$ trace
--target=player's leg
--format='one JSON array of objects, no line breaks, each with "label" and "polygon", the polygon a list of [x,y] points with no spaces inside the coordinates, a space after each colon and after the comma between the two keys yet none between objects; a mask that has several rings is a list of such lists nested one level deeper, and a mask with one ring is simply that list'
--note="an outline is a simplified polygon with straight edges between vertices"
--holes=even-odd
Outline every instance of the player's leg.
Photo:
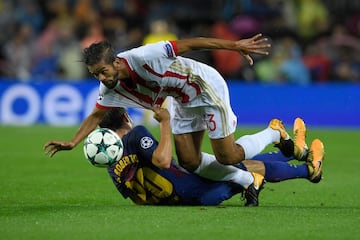
[{"label": "player's leg", "polygon": [[199,166],[201,161],[201,145],[204,134],[204,129],[203,131],[199,131],[190,133],[180,134],[174,134],[174,140],[176,152],[179,164],[187,170],[191,172],[195,171]]},{"label": "player's leg", "polygon": [[[277,182],[286,180],[291,179],[302,178],[309,179],[313,171],[309,164],[296,165],[292,165],[282,161],[272,161],[264,162],[260,160],[245,160],[240,163],[233,166],[226,166],[230,167],[242,169],[253,173],[257,173],[263,176],[267,182]],[[209,179],[228,181],[239,183],[237,176],[241,174],[241,172],[234,170],[226,172],[222,172],[218,165],[220,165],[216,160],[215,156],[207,153],[201,153],[209,163],[207,168],[208,168],[207,176],[212,177]],[[272,156],[279,156],[280,158],[284,158],[282,153],[273,153]],[[221,174],[223,174],[223,178],[220,179]]]},{"label": "player's leg", "polygon": [[[186,169],[191,172],[193,172],[205,178],[217,181],[230,181],[238,184],[247,189],[254,181],[254,177],[252,173],[242,170],[230,165],[224,165],[218,162],[214,156],[206,153],[199,153],[201,146],[201,141],[205,131],[194,132],[196,133],[182,134],[175,134],[174,137],[176,151],[178,158],[179,164]],[[193,156],[197,156],[196,158]]]},{"label": "player's leg", "polygon": [[[281,161],[266,161],[246,160],[235,166],[248,171],[256,172],[264,176],[267,182],[277,182],[291,179],[302,178],[307,179],[313,183],[317,183],[321,181],[322,177],[322,169],[324,157],[325,152],[323,143],[319,139],[315,139],[312,143],[309,152],[306,163],[298,165],[289,164],[285,162]],[[272,157],[276,157],[277,154],[280,158],[284,158],[281,153],[271,153]],[[257,157],[260,159],[260,156]]]},{"label": "player's leg", "polygon": [[[278,147],[282,147],[283,151],[279,152],[271,152],[260,154],[258,154],[251,158],[251,160],[259,160],[263,162],[279,161],[283,162],[287,162],[291,160],[296,159],[300,161],[307,161],[308,151],[308,147],[306,143],[306,127],[304,121],[300,118],[296,118],[294,122],[293,130],[294,136],[293,147],[290,140],[287,142],[291,144],[286,144],[282,146],[276,144],[274,145]],[[269,125],[275,128],[279,128],[281,132],[284,131],[284,127],[280,125],[280,127],[274,126],[274,123],[280,123],[276,120],[272,120]],[[287,156],[286,156],[283,152],[287,152]]]},{"label": "player's leg", "polygon": [[[301,161],[307,161],[308,153],[308,147],[306,143],[306,127],[304,121],[300,118],[296,118],[294,122],[293,128],[294,138],[293,143],[293,147],[290,145],[286,145],[290,148],[284,150],[284,152],[291,152],[292,148],[293,150],[293,154],[290,155],[292,156],[286,156],[281,152],[271,152],[260,154],[258,154],[251,159],[254,160],[259,160],[263,162],[278,161],[286,162],[295,159]],[[281,146],[285,149],[286,146]]]},{"label": "player's leg", "polygon": [[258,196],[263,186],[264,182],[264,177],[260,174],[253,172],[245,171],[233,166],[229,165],[224,165],[220,163],[216,160],[215,156],[207,153],[202,153],[201,163],[200,163],[199,167],[193,172],[205,178],[217,181],[228,182],[234,183],[242,186],[245,190],[245,206],[258,206]]},{"label": "player's leg", "polygon": [[[198,165],[198,172],[204,174],[201,176],[207,176],[208,162],[203,160],[199,162],[199,154],[201,147],[201,142],[202,138],[195,137],[196,133],[207,129],[212,132],[211,136],[221,140],[226,136],[232,137],[236,127],[236,118],[229,105],[229,97],[226,85],[218,87],[216,93],[209,89],[209,92],[204,93],[194,104],[186,107],[181,105],[177,101],[172,100],[170,107],[172,129],[176,144],[176,150],[178,154],[179,161],[188,171],[194,171],[194,166]],[[243,172],[240,176],[243,186],[247,188],[245,193],[246,203],[247,206],[258,206],[258,195],[264,182],[260,174]],[[229,171],[229,167],[220,164],[219,168]],[[234,145],[234,139],[232,139],[232,145],[237,148],[241,148],[241,146]],[[223,98],[216,94],[222,91]],[[209,111],[207,111],[203,104],[208,105]],[[233,152],[232,155],[238,154],[239,149],[237,152]],[[208,99],[204,101],[206,94]],[[245,158],[244,155],[240,158]]]},{"label": "player's leg", "polygon": [[175,147],[178,160],[179,164],[187,170],[192,172],[199,166],[201,157],[201,146],[204,134],[206,127],[205,123],[202,118],[201,109],[200,107],[197,114],[196,111],[189,108],[184,108],[179,105],[179,103],[172,98],[169,98],[168,101],[169,106],[169,110],[171,117],[171,127],[174,138]]},{"label": "player's leg", "polygon": [[201,156],[201,162],[197,169],[193,172],[205,178],[217,181],[226,181],[233,182],[247,188],[254,182],[254,177],[253,173],[246,171],[240,169],[234,166],[230,165],[224,165],[220,163],[216,160],[215,156],[207,153],[203,152]]},{"label": "player's leg", "polygon": [[262,176],[257,176],[257,174],[244,171],[233,166],[228,165],[224,165],[218,162],[215,157],[211,156],[208,154],[200,152],[201,148],[201,144],[204,133],[204,131],[200,131],[196,132],[183,134],[174,134],[174,138],[175,146],[179,164],[187,170],[195,173],[205,178],[217,181],[231,181],[236,183],[246,188],[247,188],[254,182],[254,178],[262,178]]},{"label": "player's leg", "polygon": [[[185,105],[178,106],[177,109],[183,110],[187,108],[192,109],[194,114],[203,117],[204,124],[207,128],[213,151],[218,161],[223,164],[236,164],[246,159],[250,159],[255,155],[259,153],[268,145],[274,143],[278,144],[281,150],[283,145],[288,142],[293,148],[293,141],[289,141],[289,136],[286,132],[284,127],[281,121],[277,119],[271,121],[268,128],[258,133],[241,137],[235,141],[233,134],[237,125],[237,119],[231,107],[229,91],[226,82],[219,72],[212,68],[207,66],[199,66],[199,68],[206,68],[198,72],[199,76],[197,80],[201,89],[201,95]],[[288,156],[293,153],[293,149],[289,153],[283,152]],[[180,110],[177,115],[182,116]],[[283,149],[290,149],[288,147]]]},{"label": "player's leg", "polygon": [[[287,180],[300,178],[309,179],[310,174],[308,164],[294,165],[290,164],[286,162],[276,161],[263,162],[256,160],[246,160],[239,164],[241,169],[244,169],[248,171],[253,171],[262,174],[267,182],[278,182]],[[245,168],[241,167],[240,164],[243,164]]]},{"label": "player's leg", "polygon": [[295,159],[294,158],[293,156],[287,157],[280,151],[273,151],[275,152],[271,152],[261,153],[256,155],[250,160],[258,160],[262,162],[270,162],[275,161],[286,162],[290,161]]},{"label": "player's leg", "polygon": [[[236,194],[242,193],[242,196],[245,196],[245,206],[259,206],[258,196],[258,192],[262,189],[263,178],[261,178],[261,183],[258,183],[259,187],[259,191],[254,188],[250,189],[252,190],[246,189],[244,192],[244,188],[240,185],[230,181],[209,181],[200,178],[199,180],[192,179],[190,195],[192,192],[197,194],[191,199],[196,200],[202,205],[217,205],[226,200],[229,199]],[[260,179],[255,180],[259,181]]]},{"label": "player's leg", "polygon": [[236,194],[241,193],[243,192],[243,188],[241,186],[234,183],[226,182],[208,182],[202,186],[201,189],[198,189],[198,197],[197,197],[201,205],[218,205],[224,201],[229,199],[235,195]]},{"label": "player's leg", "polygon": [[[250,173],[244,171],[240,171],[232,166],[226,166],[219,163],[214,159],[208,160],[207,156],[201,153],[201,146],[205,130],[207,126],[204,120],[205,113],[203,108],[182,108],[176,101],[169,101],[171,105],[170,111],[172,118],[171,122],[177,156],[180,165],[190,172],[196,171],[196,173],[206,178],[214,180],[227,180],[232,179],[237,183],[245,187],[247,187],[253,182],[254,178]],[[226,131],[231,132],[235,132],[235,123],[231,128],[227,128]],[[213,124],[211,116],[208,116],[208,123]],[[217,129],[216,125],[209,126],[211,130],[212,128]],[[236,118],[233,114],[234,120],[236,124]]]},{"label": "player's leg", "polygon": [[[263,183],[263,176],[259,175],[259,174],[242,171],[232,166],[223,165],[217,162],[215,158],[210,161],[209,162],[205,155],[201,155],[200,152],[204,131],[206,128],[206,124],[204,120],[204,114],[200,114],[203,108],[197,108],[196,115],[192,109],[184,108],[180,108],[176,102],[172,102],[170,112],[172,115],[172,129],[174,136],[176,150],[179,162],[183,167],[189,171],[194,171],[198,174],[206,178],[214,180],[232,180],[248,189],[245,194],[247,206],[258,206],[258,201],[257,197]],[[234,132],[236,125],[236,119],[231,131]]]},{"label": "player's leg", "polygon": [[220,163],[225,164],[235,164],[240,162],[246,159],[251,159],[265,149],[266,146],[270,144],[276,144],[284,154],[285,156],[289,156],[293,155],[294,147],[293,142],[290,138],[280,120],[276,119],[273,119],[267,128],[257,133],[249,135],[245,135],[234,141],[234,135],[232,134],[221,138],[213,137],[214,136],[210,130],[209,135],[211,140],[212,148],[217,159]]}]

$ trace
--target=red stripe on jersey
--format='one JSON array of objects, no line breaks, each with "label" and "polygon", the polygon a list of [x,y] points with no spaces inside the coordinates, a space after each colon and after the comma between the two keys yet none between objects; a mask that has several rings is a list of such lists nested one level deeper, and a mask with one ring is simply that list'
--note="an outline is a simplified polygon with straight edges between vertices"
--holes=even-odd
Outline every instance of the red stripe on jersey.
[{"label": "red stripe on jersey", "polygon": [[[120,95],[132,101],[133,102],[134,102],[139,105],[146,109],[150,109],[150,107],[143,104],[138,101],[135,100],[123,94],[117,90],[115,89],[114,91]],[[149,103],[152,104],[152,103],[153,102]]]},{"label": "red stripe on jersey", "polygon": [[185,175],[186,174],[175,167],[171,165],[169,169],[168,170],[175,174],[175,175],[180,177]]},{"label": "red stripe on jersey", "polygon": [[[178,96],[182,98],[182,103],[186,103],[189,102],[189,95],[188,95],[183,92],[182,92],[180,88],[170,87],[166,87],[162,90],[165,92],[175,92],[179,95]],[[175,98],[177,97],[175,96],[174,96]]]},{"label": "red stripe on jersey", "polygon": [[[149,86],[147,85],[145,80],[141,77],[134,71],[130,68],[130,66],[125,58],[121,58],[127,67],[128,70],[130,74],[131,79],[133,83],[141,85],[147,88],[156,93],[159,93],[161,89],[159,86]],[[150,66],[149,69],[151,69]],[[131,88],[126,88],[129,89]]]},{"label": "red stripe on jersey", "polygon": [[149,86],[145,80],[134,71],[132,71],[131,73],[130,71],[131,77],[131,78],[133,81],[135,83],[145,87],[156,93],[159,93],[161,89],[160,86],[155,86],[157,85],[151,86]]},{"label": "red stripe on jersey", "polygon": [[98,103],[96,103],[96,108],[105,110],[109,110],[113,108],[115,107],[112,107],[101,105]]},{"label": "red stripe on jersey", "polygon": [[175,77],[179,79],[183,79],[182,80],[186,79],[187,86],[188,85],[189,85],[196,89],[196,92],[198,96],[201,92],[199,85],[193,82],[189,82],[188,78],[189,77],[185,76],[172,72],[168,71],[166,72],[165,72],[164,76],[169,77]]},{"label": "red stripe on jersey", "polygon": [[[186,84],[193,87],[196,91],[196,93],[198,96],[201,92],[199,85],[194,82],[189,82],[188,77],[174,72],[168,71],[167,71],[163,74],[158,73],[153,70],[149,65],[146,64],[142,66],[152,74],[158,77],[162,77],[160,78],[167,77],[173,77],[182,80],[186,80]],[[181,89],[176,89],[176,92],[181,91]],[[181,93],[180,95],[185,95],[185,93]]]},{"label": "red stripe on jersey", "polygon": [[175,40],[171,40],[173,41],[169,41],[170,43],[171,44],[176,56],[178,56],[178,50],[177,45]]},{"label": "red stripe on jersey", "polygon": [[[125,64],[130,74],[130,77],[131,81],[134,85],[134,87],[130,87],[123,82],[121,80],[120,83],[121,87],[129,93],[145,103],[152,105],[154,100],[149,96],[140,92],[135,90],[136,88],[136,84],[144,87],[150,90],[155,93],[159,93],[161,89],[160,86],[148,86],[146,81],[142,78],[134,71],[131,68],[129,64],[125,58],[121,58],[121,59]],[[135,101],[135,100],[124,95],[117,91],[115,91],[119,94],[129,99],[130,100],[135,102],[142,106],[144,105],[138,102],[140,101]],[[145,106],[144,106],[146,108],[150,108]],[[160,101],[155,101],[158,102]]]},{"label": "red stripe on jersey", "polygon": [[[132,89],[127,87],[125,83],[121,82],[120,83],[121,87],[128,92],[133,95],[137,98],[149,104],[152,104],[153,100],[151,97],[145,94],[143,94],[137,91],[135,91]],[[115,91],[117,92],[116,89]]]},{"label": "red stripe on jersey", "polygon": [[[195,83],[188,80],[188,76],[179,74],[174,72],[168,71],[163,74],[157,72],[148,65],[144,64],[143,66],[145,70],[157,77],[161,78],[168,77],[177,78],[177,79],[186,81],[186,84],[194,88],[196,92],[196,95],[199,95],[201,92],[200,86]],[[151,105],[154,104],[161,105],[165,100],[161,97],[157,99],[152,99],[152,97],[148,95],[142,93],[136,90],[136,86],[132,87],[127,86],[124,82],[120,82],[122,88],[135,97],[144,102]],[[150,90],[154,93],[158,94],[161,90],[160,86],[156,85],[148,86],[149,82],[144,79],[131,69],[129,64],[125,58],[121,58],[124,62],[129,71],[132,83],[142,86]],[[175,92],[178,96],[182,98],[182,102],[185,103],[189,102],[190,97],[186,92],[182,92],[182,88],[169,87],[165,87],[165,91],[170,93],[170,92],[174,93]],[[130,100],[136,102],[141,105],[136,100],[126,97]],[[125,96],[119,92],[116,93],[120,94]]]},{"label": "red stripe on jersey", "polygon": [[163,76],[163,74],[158,73],[153,70],[149,65],[145,64],[144,63],[143,67],[152,74],[158,77],[162,78]]}]

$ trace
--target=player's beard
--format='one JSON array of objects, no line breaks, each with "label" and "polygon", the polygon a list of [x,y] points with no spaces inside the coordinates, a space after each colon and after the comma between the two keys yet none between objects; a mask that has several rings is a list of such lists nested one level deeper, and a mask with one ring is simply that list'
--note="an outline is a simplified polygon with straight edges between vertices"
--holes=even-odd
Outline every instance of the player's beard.
[{"label": "player's beard", "polygon": [[117,84],[118,79],[117,81],[117,79],[112,79],[114,80],[108,80],[105,82],[102,83],[109,89],[113,89]]},{"label": "player's beard", "polygon": [[116,87],[117,83],[119,80],[117,74],[116,74],[111,78],[113,79],[108,79],[102,83],[109,89],[112,89]]}]

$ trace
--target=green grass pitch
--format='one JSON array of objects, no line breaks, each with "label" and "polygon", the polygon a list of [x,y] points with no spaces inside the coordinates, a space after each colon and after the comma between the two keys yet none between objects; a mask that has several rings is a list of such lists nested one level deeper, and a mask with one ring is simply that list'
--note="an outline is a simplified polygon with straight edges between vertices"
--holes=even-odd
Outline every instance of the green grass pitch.
[{"label": "green grass pitch", "polygon": [[[216,207],[171,207],[137,206],[121,198],[104,169],[93,167],[84,159],[81,145],[71,152],[61,152],[51,159],[44,155],[42,147],[49,140],[62,140],[71,138],[76,128],[59,128],[43,126],[25,127],[14,127],[0,126],[0,154],[1,158],[0,177],[0,239],[129,239],[227,239],[302,239],[360,239],[360,233],[360,140],[360,130],[320,129],[308,128],[308,142],[317,137],[322,139],[326,148],[326,156],[324,164],[324,179],[318,184],[313,184],[305,180],[294,180],[278,183],[267,183],[260,197],[260,206],[256,208],[245,208],[238,195]],[[239,128],[236,135],[255,132],[261,128]],[[204,150],[211,151],[207,139],[204,144]],[[156,129],[152,131],[157,134]]]}]

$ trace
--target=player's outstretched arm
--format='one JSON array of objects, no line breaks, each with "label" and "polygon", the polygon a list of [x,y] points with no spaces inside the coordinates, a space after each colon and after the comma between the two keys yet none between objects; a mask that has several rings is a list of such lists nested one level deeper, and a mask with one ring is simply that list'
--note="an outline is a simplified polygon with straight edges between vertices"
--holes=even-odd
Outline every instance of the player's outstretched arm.
[{"label": "player's outstretched arm", "polygon": [[154,113],[154,117],[160,124],[160,137],[159,142],[157,147],[153,153],[152,158],[152,163],[156,166],[163,169],[168,168],[169,168],[171,163],[172,157],[172,144],[170,124],[170,116],[168,110],[164,108],[155,108],[153,109]]},{"label": "player's outstretched arm", "polygon": [[249,63],[251,65],[253,64],[253,60],[250,55],[251,54],[268,55],[271,44],[269,44],[268,39],[263,37],[262,34],[257,34],[250,38],[240,40],[236,41],[222,39],[212,38],[200,38],[202,37],[197,38],[177,40],[176,43],[178,54],[180,55],[192,50],[199,50],[219,49],[236,51],[240,53]]},{"label": "player's outstretched arm", "polygon": [[85,119],[71,141],[50,141],[44,145],[45,154],[51,157],[53,157],[58,151],[65,150],[70,150],[72,149],[81,141],[92,131],[95,129],[100,122],[107,110],[95,108],[91,114]]}]

